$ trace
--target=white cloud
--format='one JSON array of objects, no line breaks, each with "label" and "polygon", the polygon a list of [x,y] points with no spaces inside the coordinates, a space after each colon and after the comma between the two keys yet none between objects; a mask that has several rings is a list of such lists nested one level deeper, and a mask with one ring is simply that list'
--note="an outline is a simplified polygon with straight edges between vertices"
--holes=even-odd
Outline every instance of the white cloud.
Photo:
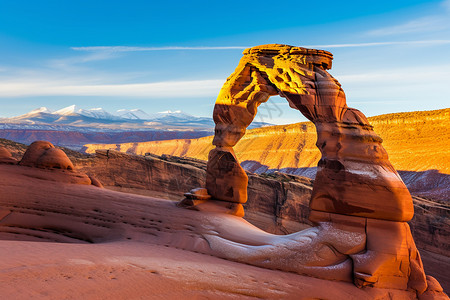
[{"label": "white cloud", "polygon": [[[403,105],[410,105],[417,108],[418,102],[425,107],[441,107],[446,103],[448,108],[448,80],[450,77],[450,64],[438,66],[427,66],[393,69],[375,70],[370,72],[336,75],[346,94],[349,105],[353,105],[357,103],[373,103],[384,104],[388,100],[394,99],[398,102],[388,101],[389,105],[406,101]],[[413,102],[417,104],[410,104]]]},{"label": "white cloud", "polygon": [[400,24],[393,25],[380,28],[368,31],[366,35],[373,36],[381,36],[404,35],[419,33],[431,32],[435,32],[450,29],[450,23],[449,21],[450,17],[450,0],[446,0],[441,2],[436,13],[413,19]]},{"label": "white cloud", "polygon": [[116,96],[129,97],[155,98],[180,97],[191,97],[216,96],[225,80],[172,81],[149,83],[119,84],[109,84],[87,85],[64,81],[46,80],[20,80],[0,82],[0,97],[4,98],[9,97],[48,96],[108,96],[112,97]]},{"label": "white cloud", "polygon": [[450,13],[450,0],[445,0],[447,1],[444,1],[441,3],[444,8],[445,10],[446,8],[446,11]]},{"label": "white cloud", "polygon": [[[92,47],[71,47],[71,49],[77,51],[93,52],[95,53],[91,56],[76,58],[71,59],[69,62],[85,62],[104,59],[115,58],[114,53],[132,52],[153,51],[189,50],[242,50],[252,47],[250,46],[246,47],[242,46],[218,47],[179,47],[175,46],[171,47],[139,47],[117,46],[94,46]],[[396,45],[425,45],[432,46],[437,45],[450,44],[450,39],[442,39],[440,40],[430,40],[396,41],[379,42],[357,43],[328,44],[316,45],[305,45],[302,47],[311,48],[342,48],[365,47],[387,46]]]},{"label": "white cloud", "polygon": [[367,34],[371,36],[386,36],[407,34],[425,32],[436,31],[445,29],[449,28],[448,15],[444,18],[440,16],[429,16],[409,21],[402,24],[385,27],[369,31]]},{"label": "white cloud", "polygon": [[155,47],[140,47],[118,46],[89,46],[87,47],[71,47],[72,50],[78,51],[101,52],[108,52],[112,53],[116,52],[129,52],[152,51],[163,51],[184,50],[242,50],[250,47],[242,46],[210,46],[189,47],[177,46]]},{"label": "white cloud", "polygon": [[435,82],[438,81],[447,81],[450,76],[450,66],[443,65],[438,67],[434,67],[430,66],[429,68],[424,67],[420,67],[396,69],[384,69],[371,72],[337,75],[336,77],[340,82],[353,83],[365,83],[382,82],[396,85],[416,83],[423,83],[431,80]]},{"label": "white cloud", "polygon": [[74,65],[81,64],[89,62],[104,60],[115,58],[119,55],[117,53],[107,52],[93,52],[95,53],[90,53],[86,55],[73,56],[60,59],[53,59],[48,61],[49,67],[60,69],[66,69],[74,67]]},{"label": "white cloud", "polygon": [[359,43],[336,44],[313,45],[309,45],[303,46],[309,48],[341,48],[364,47],[384,46],[399,45],[421,45],[434,46],[439,45],[450,44],[450,40],[446,40],[430,40],[408,41],[403,41],[385,42],[381,42]]}]

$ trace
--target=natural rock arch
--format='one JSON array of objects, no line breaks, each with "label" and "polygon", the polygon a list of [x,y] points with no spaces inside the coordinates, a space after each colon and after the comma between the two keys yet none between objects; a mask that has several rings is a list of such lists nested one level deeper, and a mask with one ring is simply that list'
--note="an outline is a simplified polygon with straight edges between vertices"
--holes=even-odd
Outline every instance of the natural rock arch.
[{"label": "natural rock arch", "polygon": [[[319,163],[310,209],[328,212],[396,221],[407,221],[412,218],[413,210],[412,199],[406,187],[388,159],[387,154],[381,144],[382,140],[375,133],[364,115],[358,110],[347,107],[345,95],[339,83],[325,70],[331,68],[332,56],[329,52],[275,44],[256,47],[246,50],[236,70],[227,80],[220,92],[214,108],[215,134],[213,143],[217,148],[211,152],[208,162],[208,170],[207,191],[215,199],[240,203],[246,203],[246,188],[241,184],[236,186],[235,182],[245,180],[245,173],[237,163],[230,172],[224,174],[223,164],[230,164],[230,158],[235,157],[232,148],[242,137],[255,116],[259,105],[273,95],[279,95],[287,99],[291,107],[298,110],[315,124],[318,136],[317,145],[323,155]],[[224,187],[222,182],[228,182],[230,186]],[[229,163],[219,162],[223,159]],[[366,196],[363,201],[361,195]]]},{"label": "natural rock arch", "polygon": [[292,269],[315,276],[325,278],[332,272],[349,270],[353,282],[359,286],[371,286],[404,289],[411,288],[423,293],[427,285],[419,253],[412,238],[408,223],[414,214],[412,199],[405,185],[389,161],[381,139],[374,133],[373,128],[361,112],[346,105],[346,98],[340,84],[326,70],[331,68],[332,54],[325,51],[274,44],[254,47],[244,51],[244,55],[234,73],[227,79],[216,100],[213,117],[216,124],[213,144],[217,147],[208,154],[206,189],[196,189],[187,194],[181,205],[195,207],[200,210],[209,210],[215,206],[238,216],[244,216],[242,204],[247,201],[247,175],[237,161],[233,148],[242,137],[255,116],[259,105],[275,94],[286,98],[292,108],[297,109],[315,124],[318,138],[316,144],[322,155],[319,162],[310,205],[310,219],[317,227],[285,237],[290,241],[294,241],[294,252],[285,257],[286,265],[278,258],[283,255],[278,252],[275,263],[266,248],[249,245],[230,246],[220,240],[208,239],[211,246],[219,256],[271,268]]}]

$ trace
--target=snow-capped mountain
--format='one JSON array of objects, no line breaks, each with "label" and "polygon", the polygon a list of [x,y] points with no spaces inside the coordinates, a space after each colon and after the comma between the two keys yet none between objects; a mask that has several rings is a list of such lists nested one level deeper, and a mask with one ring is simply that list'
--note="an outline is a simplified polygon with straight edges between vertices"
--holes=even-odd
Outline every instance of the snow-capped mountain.
[{"label": "snow-capped mountain", "polygon": [[[45,107],[40,107],[22,115],[10,118],[0,118],[0,137],[9,139],[28,144],[36,140],[48,140],[56,145],[68,147],[78,150],[86,143],[102,143],[141,142],[153,140],[197,138],[214,134],[214,123],[212,117],[196,117],[180,111],[165,111],[149,114],[139,109],[122,109],[112,114],[101,108],[85,109],[72,105],[58,110],[52,111]],[[259,127],[271,124],[253,122],[250,128]]]},{"label": "snow-capped mountain", "polygon": [[[0,129],[8,124],[14,124],[19,127],[25,125],[43,129],[53,126],[70,126],[84,130],[87,128],[100,131],[105,130],[192,130],[200,130],[213,132],[215,125],[212,118],[202,117],[196,117],[178,110],[173,112],[169,110],[152,114],[149,114],[140,109],[121,109],[112,114],[102,108],[95,108],[87,109],[79,108],[75,104],[52,112],[47,107],[40,107],[20,116],[9,118],[0,118]],[[254,122],[250,128],[271,125],[267,123]]]},{"label": "snow-capped mountain", "polygon": [[[88,117],[97,119],[116,120],[120,119],[120,117],[114,115],[106,111],[102,108],[98,108],[86,109],[79,108],[75,105],[72,105],[61,109],[51,113],[53,114],[63,116],[76,115],[80,115]],[[44,112],[46,111],[41,111]]]},{"label": "snow-capped mountain", "polygon": [[52,113],[48,108],[44,107],[40,107],[40,108],[35,109],[29,112],[28,114],[41,113]]},{"label": "snow-capped mountain", "polygon": [[79,109],[80,110],[76,105],[73,105],[66,107],[56,111],[51,114],[60,115],[68,115],[76,113]]},{"label": "snow-capped mountain", "polygon": [[143,120],[147,120],[151,119],[151,116],[142,110],[140,109],[130,109],[132,110],[125,109],[121,109],[116,111],[115,115],[121,117],[121,118],[130,119]]}]

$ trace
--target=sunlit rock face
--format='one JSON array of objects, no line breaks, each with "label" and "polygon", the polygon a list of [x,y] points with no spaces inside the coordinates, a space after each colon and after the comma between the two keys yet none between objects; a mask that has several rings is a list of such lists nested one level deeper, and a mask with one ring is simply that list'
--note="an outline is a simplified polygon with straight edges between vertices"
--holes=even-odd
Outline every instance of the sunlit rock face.
[{"label": "sunlit rock face", "polygon": [[[57,148],[51,143],[47,141],[34,141],[27,149],[19,163],[22,166],[31,167],[35,170],[29,170],[29,176],[48,180],[69,183],[102,186],[95,178],[91,178],[85,174],[77,172],[75,170],[72,162],[63,150]],[[36,170],[37,169],[43,169],[41,170]]]},{"label": "sunlit rock face", "polygon": [[13,158],[11,153],[7,148],[3,147],[0,146],[0,164],[16,164],[17,162],[18,161],[14,158]]},{"label": "sunlit rock face", "polygon": [[[330,52],[280,45],[265,45],[246,50],[236,70],[228,79],[221,91],[215,105],[214,116],[216,127],[213,144],[219,147],[233,147],[245,133],[246,128],[255,116],[259,105],[273,95],[280,95],[288,100],[290,106],[300,111],[315,124],[318,136],[316,144],[322,155],[318,168],[311,204],[312,209],[320,211],[398,221],[407,221],[412,218],[413,208],[411,196],[397,173],[388,160],[387,154],[381,144],[382,140],[375,134],[366,118],[360,111],[347,107],[344,92],[338,82],[325,70],[331,68],[332,56]],[[366,198],[361,202],[361,194]]]},{"label": "sunlit rock face", "polygon": [[259,46],[245,50],[244,55],[235,71],[227,80],[220,92],[216,102],[213,115],[216,126],[213,144],[217,147],[210,152],[207,168],[208,178],[205,187],[213,200],[235,203],[246,203],[247,179],[234,154],[233,147],[242,137],[255,116],[259,105],[275,94],[287,99],[291,107],[298,110],[315,124],[318,138],[316,144],[322,156],[319,162],[310,205],[311,212],[310,219],[317,226],[292,235],[288,245],[281,247],[289,250],[282,261],[278,258],[283,255],[279,251],[276,257],[271,257],[270,252],[278,248],[272,244],[264,248],[245,243],[224,245],[221,240],[208,240],[216,255],[261,266],[299,272],[319,277],[353,281],[358,287],[371,286],[384,288],[413,289],[421,293],[427,289],[427,283],[419,253],[412,238],[407,221],[413,217],[412,199],[406,187],[389,161],[381,139],[375,133],[363,113],[355,109],[347,107],[345,95],[339,83],[326,70],[331,68],[332,54],[325,51],[275,44]]},{"label": "sunlit rock face", "polygon": [[28,166],[44,168],[51,168],[67,170],[73,170],[74,168],[73,164],[64,152],[60,149],[55,148],[54,145],[49,142],[45,141],[34,141],[28,148],[19,164],[24,166]]}]

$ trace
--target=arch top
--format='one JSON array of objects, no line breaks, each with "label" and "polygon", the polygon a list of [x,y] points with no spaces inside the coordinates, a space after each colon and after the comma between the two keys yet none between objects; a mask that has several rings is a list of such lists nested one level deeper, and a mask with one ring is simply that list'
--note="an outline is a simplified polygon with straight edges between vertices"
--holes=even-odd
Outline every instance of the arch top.
[{"label": "arch top", "polygon": [[311,49],[302,47],[286,45],[282,44],[268,44],[266,45],[261,45],[250,48],[245,49],[243,52],[244,56],[247,55],[253,55],[276,56],[283,56],[287,59],[297,60],[302,60],[304,64],[311,63],[315,65],[320,65],[323,69],[327,70],[331,69],[332,65],[333,56],[330,52],[323,50]]}]

